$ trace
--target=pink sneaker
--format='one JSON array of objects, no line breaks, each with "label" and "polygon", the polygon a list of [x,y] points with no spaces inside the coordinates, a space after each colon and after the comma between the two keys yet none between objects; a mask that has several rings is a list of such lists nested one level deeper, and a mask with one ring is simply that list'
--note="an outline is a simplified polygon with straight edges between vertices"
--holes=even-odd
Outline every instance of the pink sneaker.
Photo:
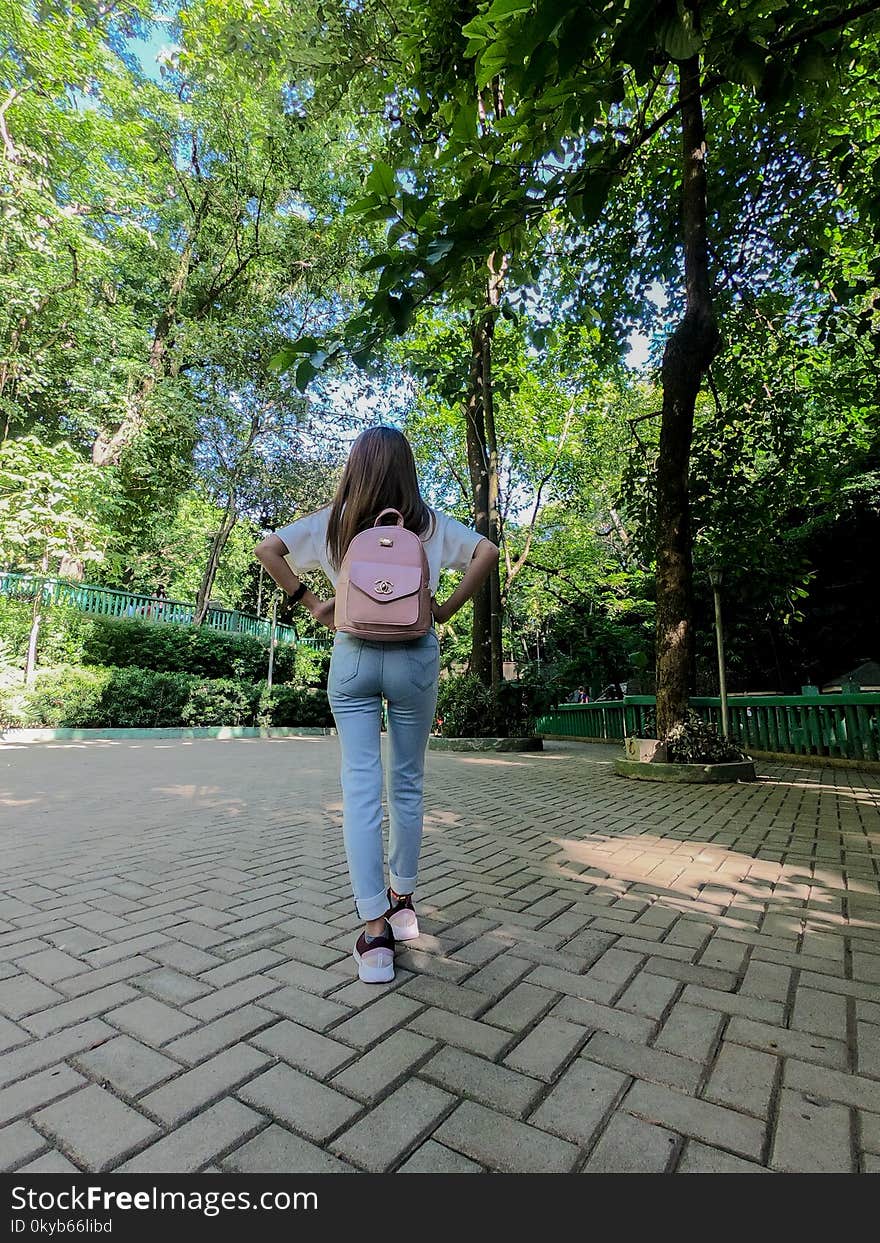
[{"label": "pink sneaker", "polygon": [[395,936],[390,923],[386,922],[386,930],[382,935],[367,942],[365,931],[360,934],[353,951],[354,958],[358,965],[358,976],[361,981],[369,983],[380,983],[389,982],[394,979],[394,950]]},{"label": "pink sneaker", "polygon": [[419,927],[412,901],[412,894],[394,899],[390,887],[388,891],[389,911],[385,917],[392,928],[395,941],[407,941],[415,939],[419,936]]}]

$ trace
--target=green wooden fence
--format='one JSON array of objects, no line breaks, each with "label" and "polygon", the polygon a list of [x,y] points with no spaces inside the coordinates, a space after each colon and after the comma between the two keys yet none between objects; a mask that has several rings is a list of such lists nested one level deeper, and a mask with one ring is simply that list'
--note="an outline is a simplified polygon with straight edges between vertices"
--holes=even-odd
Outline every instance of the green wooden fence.
[{"label": "green wooden fence", "polygon": [[[194,615],[194,604],[56,578],[13,572],[0,572],[0,593],[14,599],[31,599],[40,591],[46,604],[56,603],[70,605],[88,613],[118,618],[131,617],[174,624],[192,625]],[[209,609],[204,623],[215,629],[227,633],[243,633],[268,640],[271,628],[270,622],[239,611],[224,609]],[[299,638],[294,627],[279,624],[275,629],[278,643],[300,645],[317,650],[329,649],[333,641],[329,638]]]},{"label": "green wooden fence", "polygon": [[[728,701],[731,739],[750,752],[758,751],[797,755],[813,755],[875,761],[880,760],[880,693],[827,694],[731,696]],[[628,696],[621,700],[583,704],[561,704],[540,718],[536,726],[539,733],[579,739],[617,741],[642,731],[648,712],[655,708],[654,697]],[[699,697],[689,700],[692,708],[720,729],[721,715],[720,698]]]}]

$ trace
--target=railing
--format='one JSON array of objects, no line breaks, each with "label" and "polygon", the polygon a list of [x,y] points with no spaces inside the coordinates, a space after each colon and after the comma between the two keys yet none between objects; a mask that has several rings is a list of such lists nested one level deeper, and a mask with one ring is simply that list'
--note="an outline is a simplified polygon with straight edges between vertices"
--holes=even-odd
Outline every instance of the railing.
[{"label": "railing", "polygon": [[[796,696],[753,695],[728,697],[730,737],[748,752],[759,751],[796,755],[813,755],[875,761],[880,760],[880,693],[854,692],[843,694],[811,694]],[[560,705],[540,718],[536,725],[538,733],[593,740],[620,741],[643,730],[648,712],[655,708],[655,698],[646,696],[626,696],[623,700]],[[720,729],[721,713],[719,697],[700,697],[689,700],[692,708]]]},{"label": "railing", "polygon": [[[189,625],[193,623],[195,608],[191,603],[124,591],[108,587],[85,584],[68,580],[14,572],[0,572],[0,593],[12,598],[32,599],[40,591],[45,602],[70,605],[88,613],[118,618],[135,618],[173,624]],[[269,640],[271,627],[270,622],[236,610],[210,608],[204,624],[226,633],[242,633]],[[291,643],[318,650],[327,649],[332,643],[332,639],[298,637],[294,626],[276,625],[276,638],[279,643]]]}]

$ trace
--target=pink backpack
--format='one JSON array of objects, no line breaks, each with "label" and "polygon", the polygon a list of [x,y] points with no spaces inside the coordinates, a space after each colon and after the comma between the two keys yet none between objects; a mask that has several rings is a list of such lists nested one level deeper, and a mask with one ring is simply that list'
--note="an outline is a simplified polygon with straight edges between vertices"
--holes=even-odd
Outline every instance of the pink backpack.
[{"label": "pink backpack", "polygon": [[[405,529],[403,515],[394,508],[386,508],[376,518],[372,527],[355,535],[347,549],[340,567],[336,588],[334,623],[337,630],[368,640],[391,641],[414,639],[426,634],[433,624],[428,562],[420,535]],[[396,514],[397,525],[379,525],[385,514]]]}]

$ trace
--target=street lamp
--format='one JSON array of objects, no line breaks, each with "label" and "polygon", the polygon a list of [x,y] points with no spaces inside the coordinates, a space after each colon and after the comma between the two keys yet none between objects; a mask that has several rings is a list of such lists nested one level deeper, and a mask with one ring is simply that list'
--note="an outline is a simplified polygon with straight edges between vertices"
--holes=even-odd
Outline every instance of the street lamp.
[{"label": "street lamp", "polygon": [[727,696],[723,634],[721,610],[720,590],[723,575],[721,567],[716,564],[709,567],[708,573],[713,590],[718,661],[719,687],[721,706],[722,733],[725,738],[729,737],[728,703]]}]

